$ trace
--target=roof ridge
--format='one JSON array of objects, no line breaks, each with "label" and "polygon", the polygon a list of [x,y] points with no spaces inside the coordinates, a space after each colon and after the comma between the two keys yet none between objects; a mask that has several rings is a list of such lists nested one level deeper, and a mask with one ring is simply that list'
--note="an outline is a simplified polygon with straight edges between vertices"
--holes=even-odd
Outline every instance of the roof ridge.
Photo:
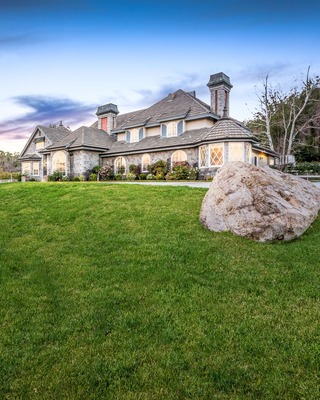
[{"label": "roof ridge", "polygon": [[182,90],[185,94],[198,103],[201,107],[205,109],[205,111],[210,111],[210,105],[209,105],[197,97],[196,96],[192,96],[190,93],[183,90]]}]

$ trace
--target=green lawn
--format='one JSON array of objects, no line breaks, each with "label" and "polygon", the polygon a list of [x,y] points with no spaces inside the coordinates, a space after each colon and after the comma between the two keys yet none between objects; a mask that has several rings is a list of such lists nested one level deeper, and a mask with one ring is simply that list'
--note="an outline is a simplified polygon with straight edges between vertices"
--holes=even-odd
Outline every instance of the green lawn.
[{"label": "green lawn", "polygon": [[104,184],[100,183],[28,183],[0,185],[0,313],[0,399],[146,399],[224,399],[228,400],[243,399],[320,399],[320,219],[297,241],[280,244],[260,244],[226,233],[218,234],[207,231],[199,223],[199,211],[206,190],[183,187],[166,187]]}]

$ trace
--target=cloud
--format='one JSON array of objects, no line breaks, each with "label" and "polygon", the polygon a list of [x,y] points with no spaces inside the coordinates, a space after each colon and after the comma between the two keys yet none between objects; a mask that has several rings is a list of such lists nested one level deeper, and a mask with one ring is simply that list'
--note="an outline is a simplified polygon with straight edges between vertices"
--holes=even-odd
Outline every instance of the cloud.
[{"label": "cloud", "polygon": [[22,35],[8,36],[0,37],[0,47],[8,46],[12,47],[13,46],[17,46],[24,45],[32,43],[36,43],[41,41],[40,37],[36,38],[30,34],[20,34]]},{"label": "cloud", "polygon": [[17,105],[29,108],[31,111],[20,117],[10,120],[0,122],[0,136],[12,139],[17,139],[28,138],[36,125],[43,125],[48,126],[51,124],[57,124],[61,121],[63,121],[64,125],[73,125],[81,123],[94,115],[95,108],[94,106],[85,104],[66,98],[61,99],[52,97],[40,96],[17,96],[12,99]]}]

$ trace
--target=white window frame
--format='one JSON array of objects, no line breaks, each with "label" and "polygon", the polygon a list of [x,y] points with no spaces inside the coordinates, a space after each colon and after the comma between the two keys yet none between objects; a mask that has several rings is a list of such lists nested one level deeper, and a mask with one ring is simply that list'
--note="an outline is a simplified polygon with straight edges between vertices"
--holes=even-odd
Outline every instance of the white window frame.
[{"label": "white window frame", "polygon": [[[61,174],[66,175],[67,167],[67,160],[66,155],[63,151],[59,151],[55,153],[54,152],[52,159],[52,171],[53,173],[57,171],[63,173]],[[61,167],[57,167],[60,163]],[[64,167],[64,168],[62,167],[63,165]]]},{"label": "white window frame", "polygon": [[22,162],[22,174],[30,174],[31,172],[31,162]]},{"label": "white window frame", "polygon": [[[180,162],[187,161],[188,159],[186,152],[182,150],[178,150],[174,152],[171,157],[171,162],[172,164],[176,162]],[[177,157],[178,159],[175,160],[173,159]]]},{"label": "white window frame", "polygon": [[139,141],[139,131],[138,129],[134,129],[130,131],[130,143],[140,142]]},{"label": "white window frame", "polygon": [[[199,147],[199,168],[206,168],[208,164],[208,147],[205,145],[203,145]],[[204,165],[201,165],[201,149],[204,149],[205,151],[205,157],[204,161],[205,161]]]},{"label": "white window frame", "polygon": [[45,142],[43,141],[38,141],[40,142],[36,142],[35,147],[36,145],[36,150],[39,150],[44,148],[45,146]]},{"label": "white window frame", "polygon": [[[212,143],[214,144],[210,144],[209,147],[208,157],[209,161],[208,163],[210,167],[221,167],[224,163],[225,156],[224,153],[224,143]],[[222,151],[222,163],[220,164],[211,164],[211,149],[213,148],[217,148],[220,147]]]},{"label": "white window frame", "polygon": [[[229,142],[229,148],[228,157],[228,161],[239,161],[244,162],[244,158],[245,156],[244,152],[245,152],[244,142]],[[230,159],[231,154],[231,149],[232,145],[236,145],[235,144],[239,145],[240,143],[241,147],[241,153],[242,155],[241,160],[235,159]]]},{"label": "white window frame", "polygon": [[31,175],[35,176],[39,176],[40,174],[40,162],[33,162],[33,174]]},{"label": "white window frame", "polygon": [[[114,162],[114,169],[116,174],[121,173],[117,171],[119,170],[118,169],[122,167],[123,165],[124,167],[124,174],[126,171],[126,161],[124,157],[122,156],[120,156],[116,158]],[[120,164],[118,163],[120,160]]]},{"label": "white window frame", "polygon": [[177,135],[177,123],[175,122],[169,122],[171,123],[167,124],[167,137],[176,137]]},{"label": "white window frame", "polygon": [[[141,171],[144,172],[148,172],[147,166],[151,164],[151,158],[149,154],[143,154],[141,161]],[[143,160],[146,158],[149,160],[147,161]]]}]

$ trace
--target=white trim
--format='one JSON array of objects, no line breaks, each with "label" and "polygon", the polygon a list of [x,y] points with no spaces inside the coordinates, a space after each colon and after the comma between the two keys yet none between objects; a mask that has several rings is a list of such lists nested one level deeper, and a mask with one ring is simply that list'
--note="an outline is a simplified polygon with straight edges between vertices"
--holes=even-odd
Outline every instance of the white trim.
[{"label": "white trim", "polygon": [[141,160],[141,172],[148,172],[148,170],[143,168],[145,163],[144,164],[143,158],[146,156],[148,156],[149,162],[146,164],[149,165],[151,164],[151,158],[149,154],[147,153],[146,153],[142,155]]},{"label": "white trim", "polygon": [[[220,143],[215,143],[209,144],[208,159],[208,163],[209,167],[221,167],[223,164],[224,166],[225,158],[225,149],[226,147],[223,142],[218,142]],[[220,164],[211,164],[211,148],[216,147],[221,147],[222,151],[222,163]]]},{"label": "white trim", "polygon": [[124,157],[122,156],[120,156],[116,158],[114,162],[114,170],[116,174],[121,173],[119,172],[118,171],[117,164],[117,160],[121,159],[121,166],[124,166],[124,173],[126,173],[126,161]]},{"label": "white trim", "polygon": [[[183,150],[176,150],[171,156],[171,163],[173,164],[175,162],[180,162],[187,161],[188,159],[186,152]],[[173,161],[173,158],[178,152],[181,156],[183,152],[184,153],[183,155],[185,159],[176,161]]]},{"label": "white trim", "polygon": [[[199,163],[198,161],[199,168],[207,168],[208,162],[208,146],[206,145],[202,145],[198,147],[198,157]],[[200,150],[203,146],[205,149],[205,165],[203,166],[200,165],[201,155],[201,150]]]}]

